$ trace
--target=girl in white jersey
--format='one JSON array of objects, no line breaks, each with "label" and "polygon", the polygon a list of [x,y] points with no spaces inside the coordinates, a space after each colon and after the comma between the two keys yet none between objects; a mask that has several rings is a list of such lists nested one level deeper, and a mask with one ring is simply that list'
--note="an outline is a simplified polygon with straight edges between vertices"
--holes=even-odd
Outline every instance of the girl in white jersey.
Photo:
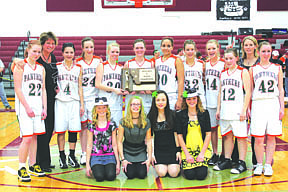
[{"label": "girl in white jersey", "polygon": [[96,70],[96,86],[99,90],[99,94],[97,94],[101,97],[107,97],[111,112],[111,118],[115,121],[118,126],[119,122],[122,117],[122,104],[123,102],[122,95],[127,94],[128,92],[121,89],[121,69],[122,67],[118,65],[118,59],[120,52],[120,45],[117,43],[112,42],[114,43],[110,43],[107,47],[107,51],[108,59],[106,62],[99,64]]},{"label": "girl in white jersey", "polygon": [[73,59],[75,52],[75,46],[71,43],[64,43],[62,47],[62,51],[64,59],[64,62],[57,63],[58,73],[57,83],[59,91],[56,96],[55,107],[55,131],[58,135],[57,139],[60,156],[59,162],[60,164],[60,168],[63,169],[68,168],[66,161],[66,156],[64,151],[65,145],[65,133],[68,129],[69,133],[69,148],[70,150],[68,158],[68,164],[72,167],[77,168],[80,166],[76,159],[75,155],[75,151],[77,139],[77,132],[81,131],[80,115],[81,117],[84,113],[84,107],[82,87],[82,69],[80,65],[76,64]]},{"label": "girl in white jersey", "polygon": [[33,175],[38,176],[45,176],[45,173],[41,170],[40,166],[36,164],[37,139],[37,135],[45,134],[45,129],[44,120],[47,115],[47,102],[45,84],[45,71],[43,66],[35,61],[40,57],[41,51],[41,46],[40,41],[36,40],[29,41],[29,43],[25,52],[25,57],[27,57],[24,61],[25,65],[24,65],[23,69],[16,67],[13,74],[15,86],[15,90],[16,96],[15,105],[16,113],[18,118],[20,130],[20,136],[22,137],[22,141],[19,148],[19,161],[18,180],[25,182],[31,181],[30,175],[26,172],[26,162],[29,153],[29,167],[28,172]]},{"label": "girl in white jersey", "polygon": [[258,48],[260,59],[260,63],[255,65],[250,68],[250,74],[253,81],[252,84],[252,97],[251,120],[251,135],[255,137],[255,151],[257,160],[257,164],[254,171],[254,175],[262,175],[263,171],[264,142],[265,135],[267,137],[266,152],[266,158],[264,169],[264,176],[272,176],[273,172],[271,165],[276,144],[275,137],[282,135],[282,123],[281,121],[284,115],[284,100],[283,79],[283,75],[281,66],[269,62],[271,55],[272,49],[270,43],[266,42],[261,42]]},{"label": "girl in white jersey", "polygon": [[[133,47],[135,54],[135,58],[134,58],[130,60],[125,63],[124,68],[152,68],[154,67],[153,62],[145,58],[146,44],[144,40],[142,39],[136,39],[134,42]],[[133,92],[126,96],[125,101],[125,111],[127,111],[127,108],[128,102],[132,96],[132,95],[141,97],[143,101],[145,113],[148,114],[149,111],[151,106],[152,100],[151,91],[140,91],[139,93],[135,95],[135,92]]]},{"label": "girl in white jersey", "polygon": [[169,37],[164,37],[161,42],[161,48],[163,55],[155,61],[155,66],[157,69],[159,79],[159,84],[158,86],[159,90],[164,90],[167,94],[169,98],[170,105],[170,109],[180,110],[181,109],[182,99],[182,94],[184,86],[184,68],[183,63],[180,58],[172,54],[173,47],[174,43],[173,39]]},{"label": "girl in white jersey", "polygon": [[231,173],[239,174],[247,170],[245,160],[247,149],[247,125],[246,120],[247,116],[246,114],[248,106],[250,102],[251,94],[250,78],[249,73],[246,69],[238,66],[237,63],[239,59],[237,50],[232,48],[226,50],[224,55],[226,67],[228,67],[222,71],[220,78],[220,83],[216,116],[217,119],[220,120],[221,134],[224,138],[225,160],[218,164],[213,167],[214,170],[221,170],[228,169],[232,168],[231,154],[232,154],[234,144],[233,135],[238,139],[239,160],[237,163],[236,167],[231,170]]},{"label": "girl in white jersey", "polygon": [[80,162],[81,166],[86,164],[86,159],[87,137],[87,123],[88,121],[92,121],[92,111],[94,103],[94,98],[99,95],[98,94],[98,90],[95,86],[96,76],[96,69],[98,65],[102,62],[101,58],[93,55],[94,53],[94,40],[90,37],[85,37],[81,42],[82,49],[82,53],[81,57],[76,60],[79,65],[81,65],[83,71],[82,76],[82,83],[84,102],[84,108],[85,110],[83,115],[81,118],[81,131],[79,135],[80,137],[80,141],[81,145],[82,153],[80,157]]},{"label": "girl in white jersey", "polygon": [[220,49],[219,44],[217,40],[211,39],[206,44],[206,49],[208,56],[208,60],[206,61],[205,70],[206,95],[206,100],[207,110],[209,111],[211,124],[211,141],[213,152],[212,158],[208,161],[209,166],[210,165],[215,165],[219,160],[223,160],[224,158],[224,143],[222,139],[222,151],[221,158],[219,157],[218,152],[218,127],[219,123],[217,119],[216,120],[217,100],[219,92],[220,80],[220,75],[222,71],[224,68],[225,64],[224,60],[220,58]]},{"label": "girl in white jersey", "polygon": [[196,56],[196,52],[197,50],[195,42],[192,40],[186,40],[184,43],[184,49],[185,55],[183,58],[185,80],[184,83],[184,89],[187,90],[192,89],[190,88],[195,88],[199,94],[202,104],[205,110],[206,108],[206,103],[204,87],[203,81],[204,79],[203,75],[205,66],[203,61],[197,59]]}]

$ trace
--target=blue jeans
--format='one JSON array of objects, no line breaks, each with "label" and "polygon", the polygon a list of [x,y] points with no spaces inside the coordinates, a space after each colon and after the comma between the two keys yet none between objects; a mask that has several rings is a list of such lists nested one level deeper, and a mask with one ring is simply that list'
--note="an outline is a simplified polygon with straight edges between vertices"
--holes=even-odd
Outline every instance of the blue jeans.
[{"label": "blue jeans", "polygon": [[288,77],[285,77],[285,97],[288,97]]},{"label": "blue jeans", "polygon": [[4,88],[4,86],[3,82],[0,82],[0,97],[2,102],[5,107],[10,107],[10,106],[7,100]]}]

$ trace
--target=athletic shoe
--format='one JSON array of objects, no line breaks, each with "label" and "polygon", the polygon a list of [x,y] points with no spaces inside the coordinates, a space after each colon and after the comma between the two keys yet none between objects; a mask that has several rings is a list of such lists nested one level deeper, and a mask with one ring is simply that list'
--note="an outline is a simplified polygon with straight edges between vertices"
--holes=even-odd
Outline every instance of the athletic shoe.
[{"label": "athletic shoe", "polygon": [[18,170],[18,179],[23,182],[30,182],[31,180],[30,176],[27,172],[26,168],[24,167],[22,167],[22,168]]},{"label": "athletic shoe", "polygon": [[264,169],[264,176],[268,176],[269,177],[273,175],[273,170],[270,164],[265,164]]},{"label": "athletic shoe", "polygon": [[218,162],[216,162],[216,165],[222,163],[224,160],[225,162],[225,156],[222,154],[221,154],[218,160]]},{"label": "athletic shoe", "polygon": [[231,173],[234,174],[239,174],[247,170],[246,164],[245,161],[239,160],[236,166],[236,168],[231,169]]},{"label": "athletic shoe", "polygon": [[82,152],[81,156],[80,157],[80,164],[82,165],[86,165],[86,152]]},{"label": "athletic shoe", "polygon": [[71,167],[75,168],[79,168],[80,166],[75,157],[76,156],[70,156],[69,154],[68,159],[68,163]]},{"label": "athletic shoe", "polygon": [[59,160],[60,168],[63,169],[67,169],[68,167],[67,163],[66,162],[66,156],[62,157],[60,156]]},{"label": "athletic shoe", "polygon": [[263,165],[261,164],[257,164],[255,170],[254,171],[254,175],[258,176],[262,175],[263,171]]},{"label": "athletic shoe", "polygon": [[232,164],[231,159],[226,159],[225,157],[225,160],[217,164],[213,167],[213,170],[217,170],[218,171],[226,169],[231,169],[232,168]]},{"label": "athletic shoe", "polygon": [[40,166],[36,164],[32,165],[34,166],[29,166],[29,168],[28,173],[32,175],[40,177],[44,177],[45,175],[45,174],[42,170]]},{"label": "athletic shoe", "polygon": [[218,155],[214,153],[212,157],[209,159],[208,164],[209,165],[216,165],[217,161],[218,163],[219,157]]}]

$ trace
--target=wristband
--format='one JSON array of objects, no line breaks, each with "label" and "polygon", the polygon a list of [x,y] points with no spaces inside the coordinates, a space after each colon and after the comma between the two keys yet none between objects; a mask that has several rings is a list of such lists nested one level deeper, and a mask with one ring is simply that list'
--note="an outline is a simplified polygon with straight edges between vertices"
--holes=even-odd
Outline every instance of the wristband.
[{"label": "wristband", "polygon": [[176,152],[181,152],[181,147],[176,147]]},{"label": "wristband", "polygon": [[123,158],[124,159],[120,160],[122,162],[127,159]]}]

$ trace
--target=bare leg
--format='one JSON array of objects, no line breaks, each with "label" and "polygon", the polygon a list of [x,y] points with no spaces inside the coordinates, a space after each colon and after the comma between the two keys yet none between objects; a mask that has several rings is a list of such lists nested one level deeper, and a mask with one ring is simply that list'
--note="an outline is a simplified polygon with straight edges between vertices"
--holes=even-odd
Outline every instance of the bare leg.
[{"label": "bare leg", "polygon": [[24,137],[23,136],[22,141],[19,147],[19,153],[18,151],[19,157],[19,163],[26,163],[29,151],[29,148],[32,141],[32,137]]},{"label": "bare leg", "polygon": [[57,139],[59,151],[64,151],[65,145],[65,133],[61,134],[59,134],[57,135]]},{"label": "bare leg", "polygon": [[237,138],[238,143],[239,159],[240,160],[245,161],[247,150],[247,139],[245,138]]},{"label": "bare leg", "polygon": [[69,149],[74,150],[75,150],[76,146],[76,142],[74,143],[69,142]]},{"label": "bare leg", "polygon": [[35,135],[32,136],[30,147],[29,150],[29,166],[31,166],[35,164],[36,163],[36,159],[37,145],[37,136]]},{"label": "bare leg", "polygon": [[171,177],[177,177],[180,171],[180,165],[178,164],[169,164],[168,167],[168,172]]},{"label": "bare leg", "polygon": [[168,171],[168,166],[167,165],[159,164],[157,165],[155,165],[155,169],[157,174],[158,174],[159,177],[165,177]]},{"label": "bare leg", "polygon": [[230,160],[231,156],[233,149],[234,145],[233,134],[231,131],[229,134],[225,135],[224,140],[225,157],[225,158],[229,158]]},{"label": "bare leg", "polygon": [[257,160],[258,165],[259,164],[262,164],[263,163],[264,147],[264,137],[255,137],[255,142],[254,147]]},{"label": "bare leg", "polygon": [[82,152],[86,152],[87,144],[87,122],[83,123],[81,123],[81,131],[79,135],[80,137],[80,141]]},{"label": "bare leg", "polygon": [[267,136],[266,154],[266,164],[270,164],[271,165],[272,163],[273,155],[275,151],[276,143],[275,136]]},{"label": "bare leg", "polygon": [[213,152],[214,154],[218,154],[218,127],[216,128],[212,128],[211,131],[211,140]]}]

